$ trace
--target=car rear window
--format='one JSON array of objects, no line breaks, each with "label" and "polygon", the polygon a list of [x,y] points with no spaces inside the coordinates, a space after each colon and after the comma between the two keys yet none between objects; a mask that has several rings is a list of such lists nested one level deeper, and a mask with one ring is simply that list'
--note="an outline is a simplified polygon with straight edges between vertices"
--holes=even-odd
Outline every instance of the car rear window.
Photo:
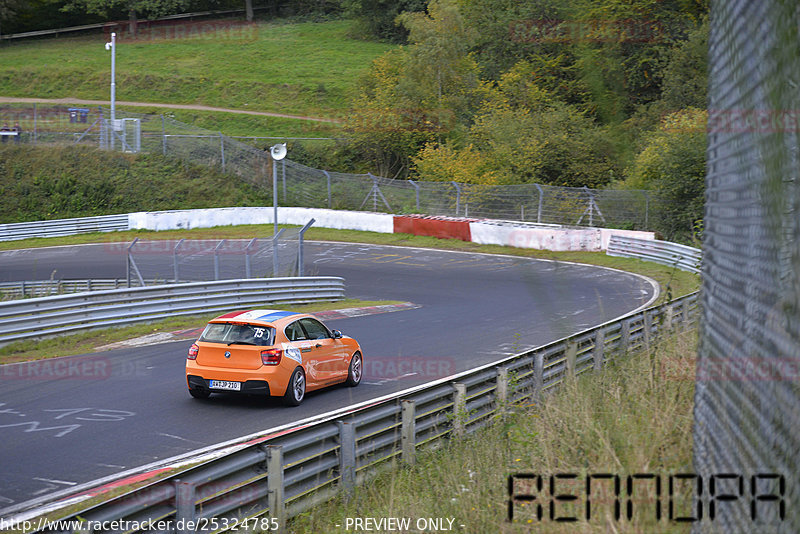
[{"label": "car rear window", "polygon": [[245,324],[221,323],[209,323],[204,330],[199,341],[218,343],[251,345],[264,346],[272,345],[274,341],[275,328]]}]

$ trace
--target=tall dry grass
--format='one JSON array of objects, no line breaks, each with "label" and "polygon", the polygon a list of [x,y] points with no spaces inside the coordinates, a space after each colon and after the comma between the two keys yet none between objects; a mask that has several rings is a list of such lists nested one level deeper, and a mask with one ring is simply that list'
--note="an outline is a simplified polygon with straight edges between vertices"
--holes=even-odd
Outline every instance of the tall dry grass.
[{"label": "tall dry grass", "polygon": [[[656,341],[650,351],[618,357],[601,372],[566,381],[557,391],[545,396],[540,405],[514,406],[491,426],[434,451],[420,451],[415,467],[397,467],[358,487],[350,499],[340,498],[316,507],[289,522],[289,533],[315,533],[345,531],[347,518],[410,518],[413,532],[433,531],[416,528],[416,521],[439,517],[456,532],[481,534],[499,532],[573,533],[578,532],[602,533],[689,532],[688,524],[667,520],[667,477],[672,474],[692,472],[692,417],[697,331],[672,333]],[[514,522],[508,522],[508,475],[526,472],[544,474],[543,519],[536,518],[536,502],[514,504]],[[568,481],[558,480],[557,492],[580,496],[575,506],[560,502],[555,509],[556,517],[573,516],[584,518],[577,522],[565,523],[550,520],[547,496],[548,474],[578,473],[578,485],[570,487]],[[654,473],[662,476],[662,519],[656,522],[654,483],[636,482],[632,521],[626,518],[625,482],[627,474]],[[621,476],[620,520],[615,518],[613,488],[593,480],[592,520],[585,521],[585,476],[602,473]],[[690,516],[689,502],[676,499],[675,516]],[[517,479],[515,493],[527,493],[526,487]],[[366,532],[350,525],[350,532]]]}]

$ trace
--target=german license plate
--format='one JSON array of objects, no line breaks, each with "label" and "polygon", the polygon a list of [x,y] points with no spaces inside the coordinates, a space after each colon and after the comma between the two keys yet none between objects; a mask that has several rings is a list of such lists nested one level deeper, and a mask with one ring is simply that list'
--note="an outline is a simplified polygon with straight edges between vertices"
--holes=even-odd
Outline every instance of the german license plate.
[{"label": "german license plate", "polygon": [[239,382],[226,381],[216,380],[209,380],[209,386],[211,389],[215,389],[235,391],[241,391],[241,383]]}]

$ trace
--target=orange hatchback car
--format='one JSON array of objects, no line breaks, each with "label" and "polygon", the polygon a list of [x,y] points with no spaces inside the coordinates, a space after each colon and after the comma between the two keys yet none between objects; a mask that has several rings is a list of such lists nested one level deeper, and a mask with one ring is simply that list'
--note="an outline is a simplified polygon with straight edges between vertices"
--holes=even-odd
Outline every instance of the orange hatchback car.
[{"label": "orange hatchback car", "polygon": [[214,392],[232,392],[265,396],[281,396],[288,405],[297,406],[302,402],[306,392],[339,383],[357,386],[361,380],[363,368],[363,355],[357,341],[327,327],[313,315],[275,310],[252,310],[228,313],[210,321],[197,341],[190,347],[186,362],[186,376],[189,392],[193,397],[204,399]]}]

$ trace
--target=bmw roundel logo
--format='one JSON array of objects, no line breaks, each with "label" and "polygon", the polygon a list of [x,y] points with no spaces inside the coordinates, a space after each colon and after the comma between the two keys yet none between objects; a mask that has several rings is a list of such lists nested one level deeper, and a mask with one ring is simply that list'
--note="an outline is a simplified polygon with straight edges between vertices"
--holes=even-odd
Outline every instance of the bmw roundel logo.
[{"label": "bmw roundel logo", "polygon": [[225,359],[226,358],[230,358],[231,354],[231,352],[230,351],[226,351],[224,354]]}]

